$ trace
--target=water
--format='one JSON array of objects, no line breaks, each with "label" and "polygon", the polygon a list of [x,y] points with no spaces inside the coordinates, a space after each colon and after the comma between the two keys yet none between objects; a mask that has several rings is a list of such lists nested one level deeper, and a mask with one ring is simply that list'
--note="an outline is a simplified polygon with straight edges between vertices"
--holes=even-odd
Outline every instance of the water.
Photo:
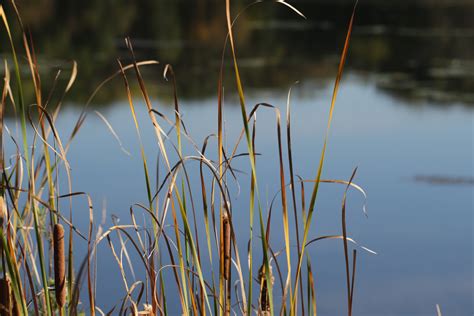
[{"label": "water", "polygon": [[[473,165],[474,109],[472,68],[474,61],[471,54],[473,45],[472,5],[454,1],[444,6],[414,2],[410,10],[394,5],[377,6],[372,3],[361,6],[345,74],[336,105],[323,178],[348,180],[354,168],[359,167],[355,180],[367,193],[368,219],[361,213],[364,200],[360,193],[351,190],[348,199],[348,233],[361,244],[377,252],[375,256],[359,250],[354,315],[434,315],[438,303],[445,315],[469,315],[473,313]],[[301,22],[282,8],[265,11],[254,8],[248,19],[238,29],[243,82],[247,88],[247,105],[265,102],[278,106],[284,115],[288,89],[298,80],[292,91],[292,132],[295,173],[308,180],[315,177],[325,130],[338,57],[343,41],[350,5],[311,5],[303,1],[300,5],[310,20]],[[132,203],[145,203],[146,197],[138,142],[129,108],[123,96],[122,83],[119,78],[105,87],[91,107],[85,124],[68,152],[73,178],[73,191],[88,191],[95,203],[96,217],[100,223],[102,204],[106,205],[105,227],[112,225],[111,214],[121,217],[121,224],[129,223],[128,210]],[[199,148],[206,136],[217,131],[217,102],[215,95],[221,41],[203,51],[211,31],[221,34],[210,18],[203,24],[187,22],[182,6],[163,2],[165,8],[175,8],[179,23],[170,16],[170,29],[178,32],[164,35],[156,29],[148,30],[135,46],[140,57],[163,59],[175,63],[183,120]],[[313,258],[319,312],[323,315],[342,315],[345,311],[344,261],[341,241],[324,241],[307,249]],[[103,47],[85,55],[94,62],[79,73],[77,86],[58,121],[58,128],[65,136],[71,129],[92,86],[114,71],[113,54],[126,56],[118,39],[107,49]],[[257,163],[260,191],[265,212],[279,186],[275,117],[271,109],[263,109],[257,115]],[[326,183],[321,187],[310,237],[340,234],[340,208],[344,186]],[[125,293],[119,274],[109,248],[104,244],[98,251],[97,301],[104,310],[110,309]],[[239,186],[232,180],[230,187],[236,226],[243,237],[238,237],[242,257],[248,234],[248,194],[249,172],[247,157],[236,160],[234,168],[246,171],[239,175]],[[229,150],[241,129],[240,111],[235,93],[231,69],[227,66],[225,122]],[[155,108],[173,118],[170,84],[160,80],[162,68],[152,68],[146,73]],[[148,119],[145,106],[135,90],[136,109],[150,166],[155,163],[157,144]],[[75,205],[75,223],[85,231],[88,219],[85,201],[78,200]],[[122,36],[130,26],[131,33],[140,34],[146,28],[136,26],[136,17],[131,17],[128,25],[116,29],[104,27],[112,36]],[[125,154],[94,110],[99,110],[115,129],[129,155]],[[53,59],[64,52],[51,49],[55,54],[41,56],[55,68],[67,64]],[[198,189],[198,164],[189,163],[194,189]],[[276,251],[285,245],[276,232],[272,244]],[[277,232],[281,227],[281,215],[275,215],[272,229]],[[216,140],[212,139],[208,154],[215,157]],[[198,214],[202,214],[199,190],[195,201]],[[185,140],[185,153],[193,153],[192,147]],[[443,178],[440,182],[425,180],[433,177]],[[282,214],[277,202],[274,214]],[[46,37],[38,34],[37,45]],[[45,17],[46,25],[57,23]],[[102,25],[101,19],[91,19],[97,25]],[[83,43],[84,51],[92,51]],[[11,118],[6,124],[13,127]],[[307,196],[312,189],[307,185]]]}]

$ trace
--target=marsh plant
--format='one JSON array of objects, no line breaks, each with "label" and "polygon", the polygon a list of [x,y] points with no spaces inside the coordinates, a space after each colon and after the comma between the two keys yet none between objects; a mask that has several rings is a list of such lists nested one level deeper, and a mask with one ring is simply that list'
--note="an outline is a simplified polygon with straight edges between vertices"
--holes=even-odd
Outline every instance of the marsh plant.
[{"label": "marsh plant", "polygon": [[[365,196],[365,192],[353,182],[356,171],[346,180],[330,180],[321,178],[337,95],[348,51],[354,18],[353,11],[349,24],[329,106],[329,118],[319,161],[307,161],[316,171],[307,178],[297,176],[293,164],[291,130],[290,95],[283,120],[279,108],[268,103],[247,104],[244,86],[240,76],[233,27],[242,13],[263,1],[251,4],[238,14],[232,15],[230,0],[225,2],[227,35],[224,42],[220,72],[217,80],[216,133],[198,142],[189,134],[181,114],[175,74],[171,65],[159,66],[156,60],[137,61],[131,39],[125,39],[129,60],[117,60],[117,71],[100,84],[86,103],[69,136],[63,138],[55,126],[63,104],[74,85],[78,65],[73,61],[65,87],[53,84],[55,91],[44,91],[33,42],[21,20],[21,13],[12,0],[7,15],[0,5],[3,30],[11,49],[11,58],[4,60],[4,67],[0,117],[1,162],[0,215],[1,259],[0,302],[2,315],[48,315],[103,314],[164,315],[178,312],[184,315],[276,314],[295,315],[317,315],[316,280],[308,247],[328,239],[337,239],[344,254],[347,293],[341,296],[351,316],[354,297],[357,253],[355,241],[347,236],[346,217],[346,192],[342,198],[341,231],[329,236],[318,236],[313,228],[320,184],[328,183],[358,190]],[[147,199],[143,201],[131,201],[128,223],[115,221],[115,225],[104,227],[97,222],[92,200],[87,193],[72,191],[73,178],[68,159],[69,146],[83,126],[92,100],[112,79],[121,80],[136,131],[143,172],[143,186]],[[276,116],[274,134],[280,189],[267,205],[260,194],[258,162],[271,159],[257,153],[257,111]],[[223,78],[225,59],[230,55],[241,113],[241,132],[235,141],[225,140],[224,118]],[[105,310],[96,294],[99,267],[105,254],[112,257],[120,272],[115,281],[125,292],[116,305]],[[155,106],[142,73],[146,67],[162,67],[164,76],[173,86],[174,115],[167,117]],[[157,166],[151,164],[141,137],[143,128],[136,114],[136,103],[145,107],[156,138]],[[234,209],[230,183],[250,180],[247,209]],[[85,230],[75,225],[72,214],[87,214],[72,202],[77,199],[86,200],[89,223]],[[272,242],[275,235],[272,226],[277,221],[283,228],[276,238],[283,238],[284,249],[275,249]],[[6,112],[13,113],[18,128],[10,130],[2,124]],[[249,179],[233,166],[236,160],[246,160]],[[304,15],[286,1],[277,0],[275,5],[283,5],[304,19]],[[24,99],[26,85],[34,86],[34,100]],[[249,220],[245,230],[234,225],[236,218]],[[8,141],[15,152],[5,154],[3,140]],[[98,245],[104,245],[110,249],[98,259]],[[12,25],[21,30],[21,38],[13,38]],[[215,143],[215,154],[208,155],[208,148]],[[191,179],[198,179],[198,190],[191,184]],[[101,116],[114,135],[113,127]],[[65,177],[67,186],[59,187]],[[199,165],[197,169],[189,168],[190,164]],[[63,75],[58,72],[55,81]]]}]

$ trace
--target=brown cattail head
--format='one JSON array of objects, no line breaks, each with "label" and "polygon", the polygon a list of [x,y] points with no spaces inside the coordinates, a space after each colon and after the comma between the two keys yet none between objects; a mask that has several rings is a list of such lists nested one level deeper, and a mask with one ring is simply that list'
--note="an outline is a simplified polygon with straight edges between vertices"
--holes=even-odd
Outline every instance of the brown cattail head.
[{"label": "brown cattail head", "polygon": [[[270,315],[270,303],[268,291],[268,285],[266,277],[266,272],[265,263],[263,263],[259,270],[258,277],[258,278],[260,285],[259,309],[258,315],[263,316]],[[274,278],[272,272],[272,268],[270,265],[270,279],[271,283],[270,286],[272,287],[274,282]]]},{"label": "brown cattail head", "polygon": [[[4,227],[5,220],[7,216],[7,210],[5,202],[3,195],[0,195],[0,229],[3,229]],[[0,242],[0,253],[3,253],[3,244],[4,243]]]},{"label": "brown cattail head", "polygon": [[0,315],[3,316],[8,316],[12,315],[12,302],[10,284],[9,280],[5,278],[1,279],[0,280]]},{"label": "brown cattail head", "polygon": [[223,243],[224,265],[224,278],[227,280],[231,279],[230,278],[231,266],[231,226],[229,216],[226,211],[223,216]]},{"label": "brown cattail head", "polygon": [[3,227],[7,214],[6,206],[4,198],[1,194],[0,197],[0,227]]},{"label": "brown cattail head", "polygon": [[53,237],[54,255],[54,262],[55,284],[55,291],[56,299],[58,306],[62,308],[66,302],[66,285],[65,262],[64,239],[64,227],[60,224],[55,224],[54,227]]}]

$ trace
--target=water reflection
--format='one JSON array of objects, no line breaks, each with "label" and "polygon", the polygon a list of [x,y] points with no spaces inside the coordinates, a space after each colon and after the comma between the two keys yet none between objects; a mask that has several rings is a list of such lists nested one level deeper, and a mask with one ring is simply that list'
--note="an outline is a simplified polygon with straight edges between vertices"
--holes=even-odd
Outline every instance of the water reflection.
[{"label": "water reflection", "polygon": [[[188,1],[115,1],[113,6],[103,1],[23,0],[19,4],[24,21],[32,32],[42,71],[46,73],[43,83],[46,90],[51,87],[55,74],[51,70],[64,69],[60,85],[67,83],[67,71],[70,67],[69,59],[76,59],[79,64],[78,80],[68,99],[74,103],[82,104],[101,80],[117,69],[116,57],[127,60],[129,56],[122,41],[125,36],[131,36],[139,59],[159,59],[163,64],[172,63],[178,76],[178,88],[181,98],[196,99],[215,94],[220,57],[225,34],[224,5],[222,1],[196,1],[191,9]],[[412,104],[428,101],[433,104],[461,103],[470,106],[474,104],[474,61],[472,55],[474,48],[474,3],[466,1],[445,1],[441,3],[417,0],[401,5],[394,1],[365,1],[359,6],[347,70],[371,81],[383,92]],[[238,53],[246,86],[254,88],[267,88],[286,89],[293,81],[308,78],[320,81],[323,86],[334,78],[338,56],[344,39],[348,18],[352,9],[352,1],[292,1],[309,18],[305,21],[283,6],[269,3],[259,4],[260,8],[251,8],[242,16],[236,26]],[[122,82],[118,80],[110,84],[116,86],[102,91],[94,101],[98,104],[109,104],[123,97]],[[148,82],[161,80],[162,67],[148,69]],[[226,83],[233,84],[231,71],[227,71]],[[158,96],[163,89],[161,85],[153,92]],[[245,2],[235,1],[241,9]]]}]

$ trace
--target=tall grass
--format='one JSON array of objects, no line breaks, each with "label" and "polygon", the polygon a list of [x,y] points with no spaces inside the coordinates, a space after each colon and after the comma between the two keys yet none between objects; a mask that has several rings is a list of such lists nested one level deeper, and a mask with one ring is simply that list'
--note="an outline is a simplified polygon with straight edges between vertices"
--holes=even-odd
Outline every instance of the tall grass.
[{"label": "tall grass", "polygon": [[[246,102],[244,86],[240,73],[233,28],[242,12],[233,17],[230,0],[226,0],[227,37],[223,48],[221,69],[217,84],[217,132],[206,138],[200,147],[187,130],[181,115],[175,74],[171,65],[165,65],[163,75],[173,85],[174,118],[169,118],[154,106],[142,74],[143,66],[158,65],[157,61],[136,61],[131,39],[125,39],[131,63],[117,60],[117,72],[102,82],[87,102],[66,142],[54,128],[61,106],[77,75],[77,66],[74,62],[68,83],[56,104],[50,104],[49,91],[43,91],[33,44],[23,25],[14,1],[9,4],[15,13],[18,26],[22,32],[22,48],[18,50],[10,31],[11,20],[0,5],[0,14],[11,49],[12,65],[6,60],[0,112],[0,123],[2,185],[0,189],[1,225],[0,230],[3,277],[0,281],[0,305],[2,314],[73,315],[83,312],[91,315],[102,314],[167,315],[178,306],[183,315],[279,314],[294,315],[317,315],[316,288],[312,260],[307,250],[308,246],[320,240],[341,239],[345,262],[348,316],[353,314],[357,251],[349,252],[349,244],[356,244],[347,234],[346,212],[346,193],[341,206],[341,233],[328,236],[311,237],[319,187],[320,183],[336,183],[366,193],[353,182],[355,171],[348,181],[321,179],[333,113],[347,55],[354,19],[355,9],[351,16],[330,103],[326,135],[315,177],[309,180],[295,176],[291,134],[290,93],[288,99],[284,123],[279,108],[267,103],[261,103],[251,108]],[[103,228],[96,222],[92,200],[85,192],[72,192],[72,180],[67,156],[71,142],[79,132],[88,114],[87,108],[96,94],[111,80],[117,77],[122,79],[138,141],[147,201],[130,205],[130,223]],[[265,108],[274,112],[280,189],[275,195],[281,202],[265,210],[260,191],[256,148],[257,128],[256,113]],[[96,296],[97,268],[102,262],[96,255],[100,244],[106,244],[120,271],[119,282],[124,284],[124,298],[108,312]],[[226,53],[230,51],[241,113],[242,131],[231,148],[224,143],[224,119],[223,76]],[[232,162],[247,156],[251,176],[248,210],[234,210],[229,185],[238,177]],[[137,117],[137,91],[131,88],[138,82],[139,92],[155,135],[159,160],[156,169],[151,166],[142,137],[142,124]],[[73,224],[73,199],[86,198],[89,211],[89,223],[86,234]],[[272,220],[282,219],[284,250],[276,251],[272,245]],[[238,241],[245,237],[234,224],[234,218],[245,215],[249,220],[248,247],[239,249]],[[15,134],[3,127],[4,112],[10,107],[20,123],[19,133]],[[34,100],[25,100],[23,89],[25,68],[29,73],[35,92]],[[7,167],[4,159],[3,140],[7,136],[14,145],[15,152]],[[199,191],[194,190],[188,165],[193,161],[199,164]],[[79,263],[73,254],[78,243],[88,249]],[[217,139],[217,158],[205,153],[215,135]],[[60,190],[58,178],[66,172],[68,183],[67,193]],[[301,12],[286,2],[276,1],[304,18]],[[305,185],[312,186],[308,205],[305,194]],[[136,216],[144,212],[147,224],[140,224]],[[246,152],[238,154],[237,149],[244,138]],[[117,135],[104,116],[100,115],[112,133]],[[194,154],[185,154],[184,145],[190,146]],[[26,65],[20,63],[17,56],[25,55]],[[69,201],[69,207],[62,210],[63,200]]]}]

